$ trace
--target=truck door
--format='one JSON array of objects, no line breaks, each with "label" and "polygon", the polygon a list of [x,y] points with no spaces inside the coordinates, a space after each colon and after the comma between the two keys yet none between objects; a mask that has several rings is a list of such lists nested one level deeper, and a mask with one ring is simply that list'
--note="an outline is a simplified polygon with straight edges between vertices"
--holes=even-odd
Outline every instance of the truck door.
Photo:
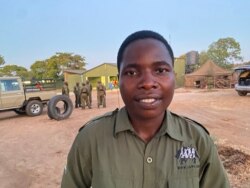
[{"label": "truck door", "polygon": [[5,109],[16,108],[21,107],[25,99],[23,88],[21,81],[17,78],[10,78],[8,79],[1,79],[0,82],[0,109]]}]

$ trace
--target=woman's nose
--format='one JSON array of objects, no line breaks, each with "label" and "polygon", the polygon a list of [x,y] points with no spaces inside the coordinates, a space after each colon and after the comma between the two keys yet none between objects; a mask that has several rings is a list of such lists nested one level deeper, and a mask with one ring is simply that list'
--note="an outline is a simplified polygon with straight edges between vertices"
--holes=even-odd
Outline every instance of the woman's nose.
[{"label": "woman's nose", "polygon": [[157,84],[158,85],[155,79],[154,75],[151,74],[153,73],[147,72],[146,72],[142,74],[140,79],[139,88],[148,89],[146,90],[153,88],[157,88]]}]

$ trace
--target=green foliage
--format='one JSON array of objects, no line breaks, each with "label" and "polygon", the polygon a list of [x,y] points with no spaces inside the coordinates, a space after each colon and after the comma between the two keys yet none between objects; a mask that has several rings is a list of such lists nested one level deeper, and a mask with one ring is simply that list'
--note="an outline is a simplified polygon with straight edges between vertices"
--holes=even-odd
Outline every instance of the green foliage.
[{"label": "green foliage", "polygon": [[58,78],[59,76],[60,71],[61,73],[61,68],[60,63],[62,61],[58,58],[54,56],[54,57],[51,58],[47,60],[47,68],[46,77],[49,78]]},{"label": "green foliage", "polygon": [[62,79],[63,75],[62,74],[63,70],[69,69],[74,70],[84,70],[85,68],[86,63],[85,62],[85,58],[80,56],[81,55],[74,55],[71,53],[57,53],[48,59],[41,61],[37,61],[33,64],[31,65],[31,69],[33,76],[33,78],[37,79],[52,78],[57,79],[61,77]]},{"label": "green foliage", "polygon": [[56,64],[60,71],[59,72],[61,71],[60,68],[63,68],[83,70],[86,64],[85,62],[85,58],[80,56],[81,55],[74,55],[71,53],[55,53],[57,54],[48,59],[48,61],[52,62]]},{"label": "green foliage", "polygon": [[210,59],[220,66],[226,68],[230,68],[235,61],[242,61],[242,57],[240,56],[241,52],[240,44],[233,38],[227,37],[229,38],[223,38],[211,44],[208,49],[207,54],[209,58]]},{"label": "green foliage", "polygon": [[0,55],[0,65],[4,65],[5,63],[4,57]]},{"label": "green foliage", "polygon": [[13,65],[8,65],[4,66],[1,70],[0,68],[0,75],[3,76],[18,76],[22,78],[22,79],[26,79],[30,77],[30,75],[27,69],[21,66]]},{"label": "green foliage", "polygon": [[205,63],[209,60],[209,57],[206,51],[201,51],[199,55],[199,66],[203,65]]},{"label": "green foliage", "polygon": [[38,79],[42,79],[46,72],[47,71],[46,66],[46,61],[37,61],[33,64],[32,64],[30,68],[31,68],[31,70],[33,77],[34,78]]}]

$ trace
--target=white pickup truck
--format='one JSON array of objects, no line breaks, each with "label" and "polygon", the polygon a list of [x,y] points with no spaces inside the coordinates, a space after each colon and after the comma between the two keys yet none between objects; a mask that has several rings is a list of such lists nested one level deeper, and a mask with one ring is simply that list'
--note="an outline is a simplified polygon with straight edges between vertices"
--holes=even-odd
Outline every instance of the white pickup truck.
[{"label": "white pickup truck", "polygon": [[246,96],[248,92],[249,94],[250,92],[250,65],[246,65],[244,66],[238,67],[233,70],[237,73],[238,77],[238,80],[236,86],[235,84],[235,89],[238,93],[238,95],[242,96]]},{"label": "white pickup truck", "polygon": [[41,86],[33,88],[24,88],[23,82],[22,82],[21,78],[17,77],[0,77],[0,112],[2,111],[13,110],[17,113],[20,114],[26,114],[30,116],[35,116],[39,115],[43,112],[43,108],[48,102],[52,97],[56,96],[56,89],[48,91],[41,88]]}]

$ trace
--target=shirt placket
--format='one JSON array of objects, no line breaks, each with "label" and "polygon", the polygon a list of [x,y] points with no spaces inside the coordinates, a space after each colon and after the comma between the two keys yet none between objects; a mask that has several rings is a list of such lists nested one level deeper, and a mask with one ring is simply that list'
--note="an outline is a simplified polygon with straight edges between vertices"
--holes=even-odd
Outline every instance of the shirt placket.
[{"label": "shirt placket", "polygon": [[155,177],[153,177],[155,173],[154,172],[154,168],[156,160],[155,155],[153,153],[153,147],[154,139],[147,144],[146,143],[144,154],[144,159],[143,166],[144,164],[143,171],[143,184],[142,182],[143,188],[152,188],[152,187]]}]

